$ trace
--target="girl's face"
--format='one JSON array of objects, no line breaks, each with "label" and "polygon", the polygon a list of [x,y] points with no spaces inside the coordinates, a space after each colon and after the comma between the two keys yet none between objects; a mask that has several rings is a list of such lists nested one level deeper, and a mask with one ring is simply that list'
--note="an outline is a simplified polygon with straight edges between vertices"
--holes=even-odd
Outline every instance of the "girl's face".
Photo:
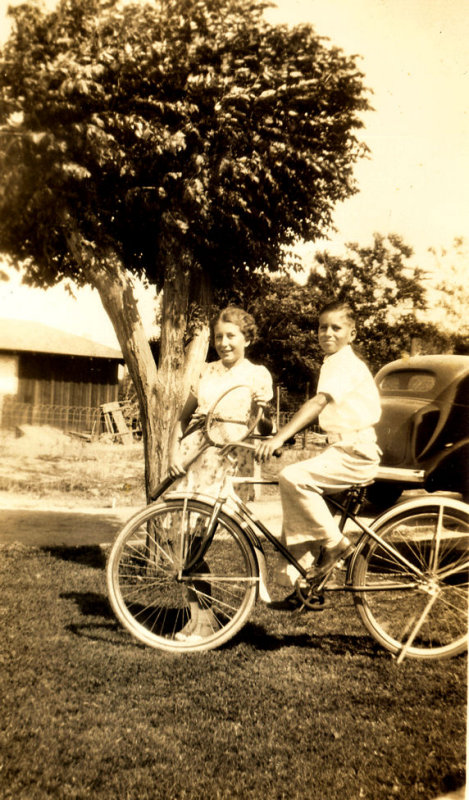
[{"label": "girl's face", "polygon": [[338,310],[323,313],[319,318],[318,339],[320,347],[326,355],[334,354],[354,340],[355,336],[355,327],[349,320],[345,312]]},{"label": "girl's face", "polygon": [[240,329],[236,324],[227,322],[220,321],[215,325],[214,332],[214,342],[217,353],[224,366],[231,367],[244,358],[245,349],[249,343]]}]

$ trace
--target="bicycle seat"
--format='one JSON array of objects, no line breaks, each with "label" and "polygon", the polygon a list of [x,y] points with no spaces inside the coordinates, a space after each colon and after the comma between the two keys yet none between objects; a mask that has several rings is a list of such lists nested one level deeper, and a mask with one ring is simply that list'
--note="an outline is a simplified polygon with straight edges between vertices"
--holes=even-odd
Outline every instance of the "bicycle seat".
[{"label": "bicycle seat", "polygon": [[359,511],[365,499],[366,491],[367,487],[374,483],[374,480],[370,480],[363,483],[354,484],[343,490],[341,494],[342,498],[342,506],[345,510],[346,513],[357,514]]},{"label": "bicycle seat", "polygon": [[372,479],[365,482],[364,482],[353,484],[345,491],[350,491],[357,490],[368,487],[374,483],[374,479]]},{"label": "bicycle seat", "polygon": [[366,482],[353,484],[343,489],[340,493],[345,501],[350,499],[357,498],[365,494],[366,488],[374,483],[374,479]]}]

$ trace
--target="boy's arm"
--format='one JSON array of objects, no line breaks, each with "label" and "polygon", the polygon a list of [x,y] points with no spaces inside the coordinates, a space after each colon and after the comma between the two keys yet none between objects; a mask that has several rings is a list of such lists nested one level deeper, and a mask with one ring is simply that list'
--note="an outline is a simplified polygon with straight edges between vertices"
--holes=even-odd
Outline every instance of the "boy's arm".
[{"label": "boy's arm", "polygon": [[304,403],[288,423],[279,430],[272,438],[267,441],[258,443],[255,457],[257,461],[263,461],[267,460],[278,450],[283,446],[284,442],[302,430],[314,421],[319,415],[331,399],[327,394],[319,393]]}]

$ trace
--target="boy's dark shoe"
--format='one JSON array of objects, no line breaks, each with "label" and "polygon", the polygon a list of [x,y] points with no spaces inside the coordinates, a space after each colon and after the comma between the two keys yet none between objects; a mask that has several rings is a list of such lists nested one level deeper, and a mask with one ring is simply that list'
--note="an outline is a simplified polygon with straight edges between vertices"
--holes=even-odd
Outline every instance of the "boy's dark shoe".
[{"label": "boy's dark shoe", "polygon": [[343,537],[337,545],[331,548],[322,548],[316,563],[307,573],[308,579],[317,579],[326,575],[334,566],[338,561],[343,560],[351,555],[355,548],[346,537]]},{"label": "boy's dark shoe", "polygon": [[282,600],[277,601],[273,601],[268,604],[268,608],[275,610],[293,611],[300,610],[310,611],[317,610],[323,610],[324,606],[324,600],[318,599],[316,607],[315,601],[309,601],[307,605],[300,599],[295,591]]}]

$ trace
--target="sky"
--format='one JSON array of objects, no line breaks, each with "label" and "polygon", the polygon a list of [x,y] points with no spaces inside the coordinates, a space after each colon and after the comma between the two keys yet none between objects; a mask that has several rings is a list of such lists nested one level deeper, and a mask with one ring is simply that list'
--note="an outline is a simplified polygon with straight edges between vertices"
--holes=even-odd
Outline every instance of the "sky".
[{"label": "sky", "polygon": [[[355,174],[359,193],[337,206],[334,218],[335,231],[329,232],[328,239],[302,248],[301,252],[307,261],[316,250],[326,249],[335,254],[342,254],[345,242],[355,241],[362,245],[371,244],[373,233],[399,233],[415,252],[415,263],[431,267],[433,261],[427,249],[448,247],[455,237],[469,237],[469,39],[469,0],[277,0],[276,7],[266,12],[270,22],[293,24],[307,22],[347,54],[358,54],[365,85],[374,93],[369,97],[374,110],[364,115],[365,128],[359,134],[370,149],[370,157],[356,165]],[[59,288],[45,291],[22,288],[14,280],[8,284],[0,284],[0,317],[13,317],[41,321],[116,347],[114,332],[95,292],[88,290],[78,292],[74,301]],[[140,292],[144,322],[149,329],[152,319],[152,299]],[[0,0],[0,33],[6,33],[5,0]]]}]

